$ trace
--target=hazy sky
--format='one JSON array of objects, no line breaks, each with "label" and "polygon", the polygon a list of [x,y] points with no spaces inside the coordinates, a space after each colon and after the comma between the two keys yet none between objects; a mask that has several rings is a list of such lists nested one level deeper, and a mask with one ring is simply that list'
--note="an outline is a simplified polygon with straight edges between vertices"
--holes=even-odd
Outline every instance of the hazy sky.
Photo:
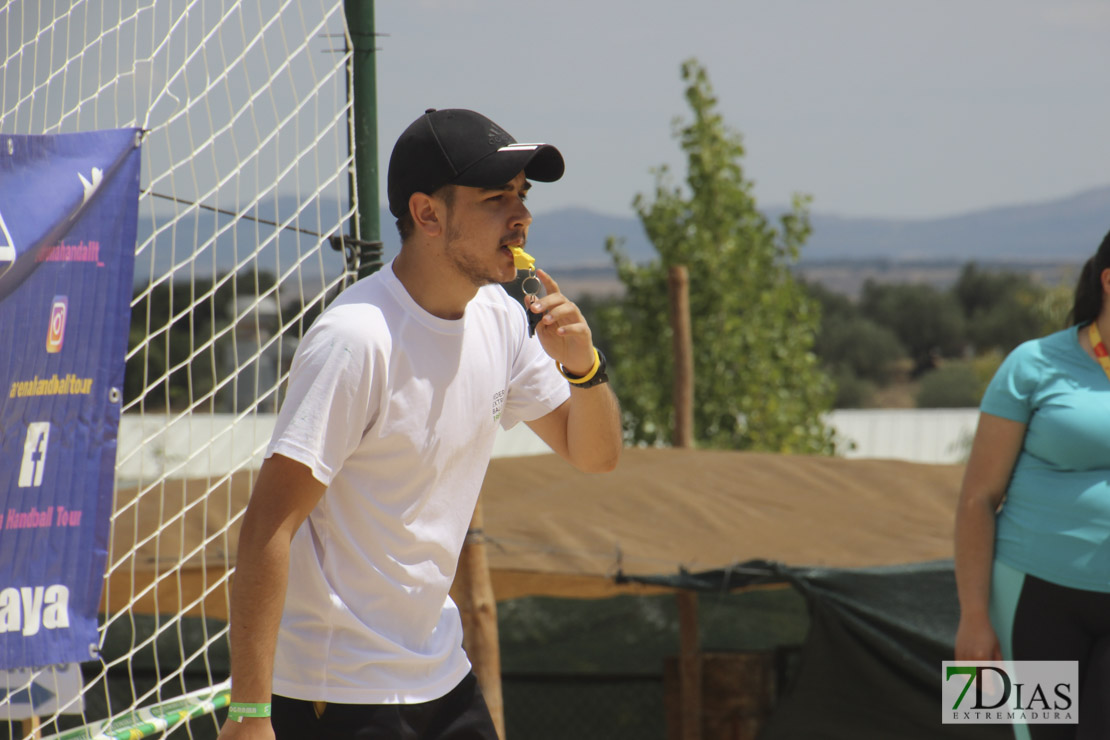
[{"label": "hazy sky", "polygon": [[383,180],[393,142],[404,127],[428,107],[470,107],[487,114],[521,141],[546,141],[561,147],[569,168],[562,182],[534,189],[532,207],[538,212],[571,205],[628,215],[633,195],[653,189],[652,166],[682,164],[670,122],[687,114],[678,68],[692,55],[706,65],[727,122],[744,136],[746,170],[762,206],[785,204],[794,191],[813,195],[813,211],[858,216],[926,217],[955,214],[985,207],[1048,200],[1110,183],[1110,3],[1102,0],[649,0],[609,2],[605,0],[377,0],[378,53],[380,164]]}]

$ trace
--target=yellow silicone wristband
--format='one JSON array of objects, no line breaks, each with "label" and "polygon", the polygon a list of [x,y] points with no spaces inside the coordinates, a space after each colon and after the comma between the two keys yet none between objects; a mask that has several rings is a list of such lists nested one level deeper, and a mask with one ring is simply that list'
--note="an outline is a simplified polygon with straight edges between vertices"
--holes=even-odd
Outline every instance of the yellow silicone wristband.
[{"label": "yellow silicone wristband", "polygon": [[560,373],[572,384],[582,384],[587,382],[593,378],[599,370],[601,362],[599,353],[595,346],[594,350],[595,360],[591,369],[586,375],[579,377],[570,375],[560,363],[556,362],[556,365]]}]

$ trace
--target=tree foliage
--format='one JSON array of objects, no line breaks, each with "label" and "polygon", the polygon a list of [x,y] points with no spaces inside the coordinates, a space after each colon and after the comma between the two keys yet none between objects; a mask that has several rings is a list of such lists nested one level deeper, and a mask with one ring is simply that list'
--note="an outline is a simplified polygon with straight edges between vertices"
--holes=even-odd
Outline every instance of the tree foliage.
[{"label": "tree foliage", "polygon": [[236,299],[240,297],[257,297],[272,287],[277,279],[268,272],[245,271],[231,278],[221,276],[162,283],[149,290],[136,289],[131,316],[129,339],[129,358],[126,365],[124,387],[125,405],[140,399],[143,410],[171,412],[193,407],[198,411],[209,412],[220,410],[215,387],[225,377],[228,354],[234,351],[234,341],[230,331],[236,317]]},{"label": "tree foliage", "polygon": [[1045,293],[1044,289],[1034,284],[1028,276],[1009,272],[992,272],[983,270],[973,262],[964,266],[957,283],[953,287],[953,293],[962,305],[967,324],[967,339],[976,351],[998,350],[1008,352],[1024,341],[1045,333],[1045,320],[1041,300]]},{"label": "tree foliage", "polygon": [[981,399],[985,384],[980,379],[971,363],[966,361],[953,361],[923,376],[916,398],[916,405],[920,408],[969,408],[977,406]]},{"label": "tree foliage", "polygon": [[890,329],[899,339],[914,362],[916,370],[920,373],[932,368],[938,358],[961,356],[965,346],[966,320],[960,305],[949,291],[942,291],[928,284],[881,284],[869,280],[864,286],[860,303],[864,314]]},{"label": "tree foliage", "polygon": [[964,264],[955,283],[943,288],[923,283],[867,281],[858,302],[812,281],[804,286],[821,305],[821,326],[814,349],[823,368],[832,375],[837,385],[836,408],[871,406],[878,390],[906,380],[904,358],[912,358],[910,377],[922,384],[914,393],[918,407],[975,406],[1004,356],[1022,342],[1062,329],[1072,306],[1073,290],[1069,285],[1044,285],[1032,274],[971,262]]},{"label": "tree foliage", "polygon": [[813,354],[814,335],[820,321],[818,304],[795,281],[789,269],[810,231],[806,197],[795,196],[791,209],[774,226],[757,208],[751,185],[740,166],[744,151],[740,136],[729,129],[722,119],[705,69],[692,59],[681,66],[693,120],[676,124],[676,136],[688,162],[684,189],[674,184],[666,167],[657,168],[654,197],[637,196],[633,203],[659,258],[642,265],[633,264],[612,239],[607,246],[626,292],[617,306],[601,310],[602,325],[631,442],[662,443],[671,441],[674,421],[672,336],[666,273],[673,264],[688,268],[695,377],[694,437],[701,446],[803,453],[830,452],[832,436],[820,418],[830,407],[834,389]]},{"label": "tree foliage", "polygon": [[821,305],[821,324],[814,348],[823,368],[833,376],[836,386],[835,408],[850,408],[866,405],[876,388],[889,384],[895,377],[897,364],[907,355],[902,343],[892,330],[866,315],[846,296],[831,291],[818,284],[805,284],[806,289]]}]

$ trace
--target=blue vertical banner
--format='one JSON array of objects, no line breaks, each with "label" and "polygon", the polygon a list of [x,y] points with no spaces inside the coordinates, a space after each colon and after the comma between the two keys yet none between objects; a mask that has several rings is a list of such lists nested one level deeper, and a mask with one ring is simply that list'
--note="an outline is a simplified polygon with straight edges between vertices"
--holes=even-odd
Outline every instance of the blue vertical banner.
[{"label": "blue vertical banner", "polygon": [[106,564],[134,266],[140,170],[140,130],[127,129],[71,134],[23,136],[0,134],[0,670],[90,660],[98,644],[97,618]]}]

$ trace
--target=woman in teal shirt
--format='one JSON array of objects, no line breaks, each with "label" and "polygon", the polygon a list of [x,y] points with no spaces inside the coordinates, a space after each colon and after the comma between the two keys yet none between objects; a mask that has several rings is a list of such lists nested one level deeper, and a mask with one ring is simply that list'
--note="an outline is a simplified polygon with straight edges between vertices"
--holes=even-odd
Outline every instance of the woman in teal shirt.
[{"label": "woman in teal shirt", "polygon": [[1079,724],[1035,724],[1015,727],[1015,737],[1037,740],[1110,738],[1110,360],[1101,339],[1110,335],[1110,237],[1109,233],[1082,270],[1068,329],[1022,344],[1007,357],[992,380],[980,405],[981,415],[964,478],[956,521],[955,562],[961,613],[954,654],[957,660],[1050,660],[1079,662]]}]

